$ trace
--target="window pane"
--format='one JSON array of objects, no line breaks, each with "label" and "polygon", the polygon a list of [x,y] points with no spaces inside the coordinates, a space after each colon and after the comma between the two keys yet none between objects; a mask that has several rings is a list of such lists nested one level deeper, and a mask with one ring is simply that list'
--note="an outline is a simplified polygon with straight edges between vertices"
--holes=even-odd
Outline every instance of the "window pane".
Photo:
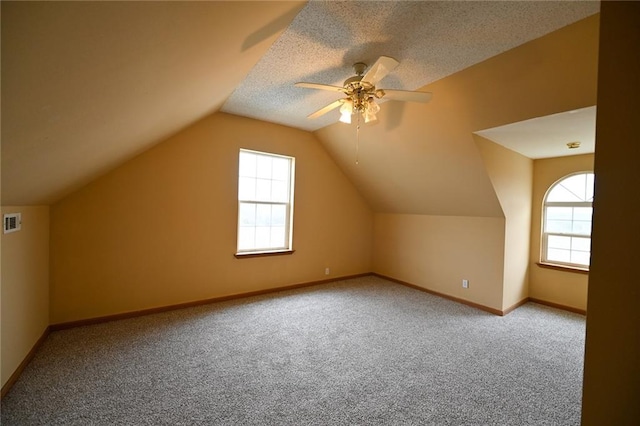
[{"label": "window pane", "polygon": [[281,226],[277,227],[272,227],[271,230],[271,246],[274,247],[285,247],[285,228],[284,226]]},{"label": "window pane", "polygon": [[294,162],[294,158],[256,152],[240,150],[239,159],[238,186],[238,251],[251,252],[259,252],[274,249],[290,248],[291,220],[293,213],[290,204],[293,195],[292,182]]},{"label": "window pane", "polygon": [[256,180],[254,178],[244,177],[239,177],[239,183],[238,198],[241,200],[251,200],[255,199],[256,184]]},{"label": "window pane", "polygon": [[573,222],[572,231],[573,233],[583,235],[590,235],[591,233],[591,222],[589,221],[575,221]]},{"label": "window pane", "polygon": [[256,195],[255,199],[259,201],[271,201],[271,180],[261,179],[256,179]]},{"label": "window pane", "polygon": [[[545,217],[543,233],[546,233],[546,261],[583,265],[589,266],[591,238],[590,240],[593,210],[591,206],[593,195],[594,173],[579,173],[563,179],[552,186],[545,199],[545,205],[544,209]],[[582,235],[585,237],[556,235],[548,235],[551,234],[565,234]],[[550,201],[555,205],[549,206]]]},{"label": "window pane", "polygon": [[573,239],[572,237],[571,248],[574,250],[583,251],[590,252],[591,240],[590,238],[584,238],[574,237]]},{"label": "window pane", "polygon": [[569,191],[568,189],[561,185],[557,185],[548,193],[546,200],[552,202],[565,201],[572,202],[583,201],[578,197]]},{"label": "window pane", "polygon": [[567,189],[576,199],[582,201],[586,201],[586,185],[587,183],[586,178],[586,174],[577,174],[569,177],[563,180],[560,185]]},{"label": "window pane", "polygon": [[240,226],[255,226],[256,220],[256,204],[241,203],[240,208],[239,216]]},{"label": "window pane", "polygon": [[240,151],[239,172],[239,176],[254,177],[256,176],[256,155],[251,153]]},{"label": "window pane", "polygon": [[272,159],[273,158],[261,155],[257,155],[257,177],[267,179],[271,179],[272,175]]},{"label": "window pane", "polygon": [[547,220],[545,232],[556,233],[572,233],[572,221],[554,220]]},{"label": "window pane", "polygon": [[270,247],[270,237],[271,231],[270,233],[271,227],[256,227],[255,230],[255,248],[262,248],[262,249]]},{"label": "window pane", "polygon": [[288,202],[288,188],[287,182],[281,181],[272,181],[271,190],[271,201],[278,202]]},{"label": "window pane", "polygon": [[574,210],[573,215],[573,219],[576,220],[588,221],[590,222],[592,218],[592,208],[590,207],[575,207]]},{"label": "window pane", "polygon": [[582,173],[567,177],[554,185],[547,195],[546,200],[552,202],[564,201],[568,202],[593,201],[594,173]]},{"label": "window pane", "polygon": [[272,214],[271,218],[271,222],[272,226],[284,226],[286,221],[286,205],[273,205],[271,213]]},{"label": "window pane", "polygon": [[553,261],[564,262],[570,262],[571,260],[570,250],[553,249],[549,248],[547,251],[547,260]]},{"label": "window pane", "polygon": [[245,250],[254,248],[255,244],[254,242],[255,236],[255,227],[240,227],[238,233],[238,250]]},{"label": "window pane", "polygon": [[592,173],[588,173],[587,176],[586,201],[593,201],[594,193],[594,185],[595,175]]},{"label": "window pane", "polygon": [[548,247],[551,248],[566,249],[570,249],[571,247],[571,237],[557,236],[550,235],[549,237],[548,235]]},{"label": "window pane", "polygon": [[256,223],[257,226],[271,226],[271,205],[267,205],[259,204],[258,206],[257,204]]},{"label": "window pane", "polygon": [[289,181],[289,176],[290,160],[283,158],[274,158],[272,165],[273,169],[272,170],[272,176],[274,180]]},{"label": "window pane", "polygon": [[571,254],[571,263],[579,264],[584,265],[589,265],[590,263],[590,253],[588,252],[576,251],[572,251]]},{"label": "window pane", "polygon": [[573,211],[572,207],[547,207],[547,211],[546,218],[549,220],[571,220],[573,216]]}]

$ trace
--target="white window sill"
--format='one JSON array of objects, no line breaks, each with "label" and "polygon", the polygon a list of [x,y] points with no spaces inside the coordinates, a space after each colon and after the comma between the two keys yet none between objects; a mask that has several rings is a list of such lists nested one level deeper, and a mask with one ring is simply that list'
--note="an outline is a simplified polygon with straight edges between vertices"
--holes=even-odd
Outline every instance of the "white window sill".
[{"label": "white window sill", "polygon": [[564,265],[548,263],[540,262],[535,263],[540,267],[543,268],[557,270],[574,273],[585,274],[589,274],[589,268],[583,268],[575,266]]},{"label": "white window sill", "polygon": [[240,252],[233,255],[238,259],[250,258],[257,257],[278,256],[283,255],[289,255],[293,254],[296,250],[279,250],[275,251],[270,251],[248,252]]}]

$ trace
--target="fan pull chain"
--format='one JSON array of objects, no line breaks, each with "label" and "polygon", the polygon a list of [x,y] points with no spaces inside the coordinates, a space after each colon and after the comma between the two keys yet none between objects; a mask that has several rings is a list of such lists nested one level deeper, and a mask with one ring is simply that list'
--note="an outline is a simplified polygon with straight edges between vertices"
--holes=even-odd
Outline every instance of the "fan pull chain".
[{"label": "fan pull chain", "polygon": [[360,115],[358,112],[357,117],[357,131],[356,150],[356,165],[360,164],[359,163],[359,150],[360,130]]}]

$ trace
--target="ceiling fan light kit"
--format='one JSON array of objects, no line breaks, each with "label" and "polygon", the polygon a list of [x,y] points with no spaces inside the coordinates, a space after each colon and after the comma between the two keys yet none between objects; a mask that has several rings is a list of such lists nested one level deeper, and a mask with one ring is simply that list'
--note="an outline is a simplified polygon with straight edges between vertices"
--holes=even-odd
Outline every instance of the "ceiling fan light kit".
[{"label": "ceiling fan light kit", "polygon": [[376,121],[380,106],[376,103],[376,99],[381,99],[385,96],[389,99],[401,101],[422,102],[428,102],[433,95],[427,92],[381,89],[376,89],[376,84],[400,64],[392,57],[381,56],[369,69],[365,75],[367,65],[361,61],[353,65],[356,75],[345,80],[342,87],[315,83],[295,83],[299,87],[332,91],[344,93],[347,98],[340,99],[309,115],[308,118],[313,119],[319,117],[336,108],[340,107],[340,122],[350,124],[352,115],[358,114],[358,119],[362,116],[365,123]]},{"label": "ceiling fan light kit", "polygon": [[370,97],[368,99],[355,101],[352,99],[345,99],[340,109],[341,116],[339,121],[350,125],[352,115],[358,113],[362,114],[365,123],[367,123],[378,120],[376,115],[380,110],[379,104],[375,103],[374,98]]},{"label": "ceiling fan light kit", "polygon": [[352,100],[348,99],[343,102],[343,103],[340,109],[341,116],[339,120],[340,121],[344,123],[349,124],[351,123],[351,116],[353,113],[353,105]]}]

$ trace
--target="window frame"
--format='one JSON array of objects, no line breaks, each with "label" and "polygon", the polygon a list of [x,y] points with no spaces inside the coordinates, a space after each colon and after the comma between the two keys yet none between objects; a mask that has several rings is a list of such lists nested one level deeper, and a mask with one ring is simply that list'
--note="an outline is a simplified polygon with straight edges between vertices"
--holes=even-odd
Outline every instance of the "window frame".
[{"label": "window frame", "polygon": [[[238,155],[237,188],[236,192],[237,200],[237,220],[236,249],[235,258],[245,258],[263,256],[293,254],[293,224],[294,202],[295,170],[295,157],[281,154],[242,148],[240,148]],[[260,199],[257,195],[253,198],[240,198],[240,178],[245,176],[241,176],[240,161],[243,152],[265,157],[286,159],[289,163],[288,172],[289,172],[287,201],[267,201]],[[280,206],[285,206],[285,230],[284,245],[277,247],[273,246],[260,248],[254,247],[240,249],[241,217],[241,208],[242,204]]]},{"label": "window frame", "polygon": [[[553,260],[548,260],[548,242],[549,236],[556,236],[580,238],[589,238],[591,241],[591,228],[588,235],[575,233],[547,232],[547,207],[569,207],[573,208],[588,207],[593,209],[593,201],[547,201],[548,197],[554,188],[555,188],[564,181],[574,176],[581,175],[593,175],[595,184],[595,175],[593,171],[589,170],[584,170],[565,175],[549,186],[543,198],[542,207],[542,217],[540,246],[540,264],[543,265],[568,269],[588,272],[590,267],[590,262],[586,264]],[[593,211],[592,209],[591,225],[593,224]],[[591,249],[588,253],[591,254]],[[570,247],[569,251],[572,251]]]}]

